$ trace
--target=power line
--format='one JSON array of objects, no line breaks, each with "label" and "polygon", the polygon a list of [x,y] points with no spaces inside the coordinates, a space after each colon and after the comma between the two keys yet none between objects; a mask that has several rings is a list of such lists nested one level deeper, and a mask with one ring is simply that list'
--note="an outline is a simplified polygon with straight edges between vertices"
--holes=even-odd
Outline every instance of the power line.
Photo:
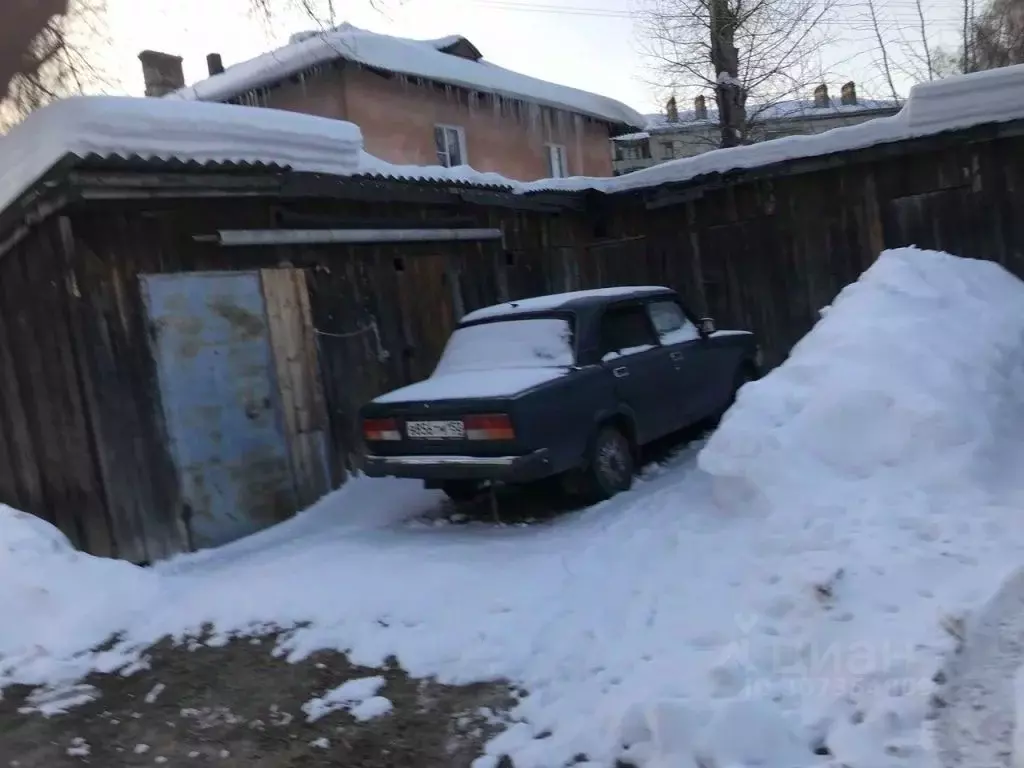
[{"label": "power line", "polygon": [[[644,11],[632,11],[584,6],[565,6],[517,0],[472,0],[473,4],[486,9],[515,12],[616,19],[635,19],[643,15]],[[917,5],[913,0],[888,0],[883,8],[879,9],[879,15],[898,11],[885,20],[889,23],[919,24]],[[831,6],[840,10],[844,9],[866,13],[867,5],[864,1],[839,0]],[[958,24],[963,20],[958,16],[938,17],[929,14],[926,7],[925,16],[927,23]],[[830,20],[825,25],[860,23],[866,19],[850,18]]]}]

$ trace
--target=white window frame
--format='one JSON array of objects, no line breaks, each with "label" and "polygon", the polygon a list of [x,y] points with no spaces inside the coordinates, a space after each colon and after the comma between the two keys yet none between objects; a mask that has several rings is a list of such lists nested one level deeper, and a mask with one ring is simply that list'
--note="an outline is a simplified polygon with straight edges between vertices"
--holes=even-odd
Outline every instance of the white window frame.
[{"label": "white window frame", "polygon": [[439,129],[445,132],[445,155],[444,160],[438,155],[438,164],[444,167],[455,167],[451,161],[449,138],[448,131],[455,132],[461,162],[460,165],[468,165],[468,159],[466,147],[465,131],[462,126],[447,124],[436,124],[434,127],[434,140],[436,148],[436,133]]},{"label": "white window frame", "polygon": [[[567,150],[565,146],[561,144],[550,143],[546,144],[548,167],[550,178],[567,178],[569,175]],[[556,158],[561,161],[556,164]]]}]

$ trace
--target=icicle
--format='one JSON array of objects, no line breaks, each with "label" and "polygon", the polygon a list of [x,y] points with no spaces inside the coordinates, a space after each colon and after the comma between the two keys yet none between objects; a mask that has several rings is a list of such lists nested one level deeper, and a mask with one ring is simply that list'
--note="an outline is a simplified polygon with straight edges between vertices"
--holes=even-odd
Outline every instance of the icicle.
[{"label": "icicle", "polygon": [[543,130],[542,117],[541,111],[538,104],[532,103],[527,104],[527,114],[528,124],[534,133]]}]

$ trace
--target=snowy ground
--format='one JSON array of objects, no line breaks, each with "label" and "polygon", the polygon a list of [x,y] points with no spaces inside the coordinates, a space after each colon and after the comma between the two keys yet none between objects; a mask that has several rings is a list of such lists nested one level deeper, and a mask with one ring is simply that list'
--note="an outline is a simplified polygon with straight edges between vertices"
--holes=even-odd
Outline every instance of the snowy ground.
[{"label": "snowy ground", "polygon": [[[91,670],[118,670],[164,635],[181,637],[209,622],[222,634],[301,625],[278,649],[295,661],[325,647],[346,652],[353,664],[376,669],[392,654],[412,678],[435,676],[448,685],[505,678],[529,692],[511,713],[517,722],[490,742],[482,766],[507,753],[518,768],[556,768],[585,753],[593,765],[612,765],[617,758],[650,768],[851,766],[992,765],[970,738],[951,744],[941,700],[959,706],[963,681],[981,675],[986,707],[1003,726],[1019,651],[1001,645],[996,672],[979,672],[992,653],[971,660],[971,639],[1008,615],[998,588],[1024,558],[1019,436],[1024,420],[1024,285],[994,265],[909,249],[890,252],[841,295],[782,367],[744,390],[713,439],[650,471],[632,492],[604,504],[536,526],[424,524],[417,516],[437,507],[438,497],[406,482],[356,481],[293,520],[230,546],[176,559],[148,570],[74,554],[45,524],[9,511],[0,514],[0,684],[25,683],[87,696],[67,687]],[[372,677],[338,692],[310,691],[307,712],[343,707],[357,718],[389,717],[389,706]],[[84,653],[117,632],[121,639],[104,652]],[[980,741],[1009,738],[1005,726]],[[42,694],[40,708],[57,707]]]}]

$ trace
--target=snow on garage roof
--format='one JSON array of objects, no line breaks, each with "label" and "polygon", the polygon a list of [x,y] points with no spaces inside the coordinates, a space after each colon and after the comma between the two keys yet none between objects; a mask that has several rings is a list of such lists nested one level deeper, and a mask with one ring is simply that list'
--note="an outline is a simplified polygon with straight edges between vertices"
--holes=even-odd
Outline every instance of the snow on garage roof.
[{"label": "snow on garage roof", "polygon": [[985,124],[1024,119],[1024,64],[915,86],[900,114],[814,135],[778,139],[744,147],[717,150],[612,178],[579,177],[520,182],[464,166],[452,168],[395,165],[363,153],[360,128],[342,121],[276,110],[170,99],[150,99],[127,97],[72,97],[37,111],[0,141],[0,211],[5,209],[67,155],[155,159],[208,163],[243,163],[287,166],[296,170],[344,176],[362,174],[407,180],[425,180],[505,187],[517,193],[592,190],[615,193],[692,180],[706,175],[855,150]]},{"label": "snow on garage roof", "polygon": [[223,72],[164,97],[210,101],[225,101],[253,89],[273,84],[313,66],[340,59],[399,74],[419,77],[559,108],[618,124],[639,128],[647,122],[642,115],[624,104],[606,97],[538,79],[503,68],[482,60],[475,61],[444,51],[465,38],[451,36],[437,40],[414,40],[373,33],[345,23],[332,30],[296,35],[288,45],[228,68]]},{"label": "snow on garage roof", "polygon": [[0,212],[68,155],[165,160],[204,163],[241,163],[287,166],[294,169],[341,175],[359,174],[363,161],[361,129],[350,123],[270,109],[247,108],[220,104],[183,103],[150,98],[81,96],[61,100],[35,112],[0,139]]},{"label": "snow on garage roof", "polygon": [[670,161],[609,179],[572,178],[544,180],[545,188],[571,190],[596,189],[610,193],[653,187],[663,184],[684,182],[706,175],[759,167],[804,158],[817,157],[963,129],[982,124],[1024,120],[1024,64],[954,77],[915,85],[901,111],[890,117],[883,117],[813,135],[787,137],[740,147],[710,151],[696,156]]}]

